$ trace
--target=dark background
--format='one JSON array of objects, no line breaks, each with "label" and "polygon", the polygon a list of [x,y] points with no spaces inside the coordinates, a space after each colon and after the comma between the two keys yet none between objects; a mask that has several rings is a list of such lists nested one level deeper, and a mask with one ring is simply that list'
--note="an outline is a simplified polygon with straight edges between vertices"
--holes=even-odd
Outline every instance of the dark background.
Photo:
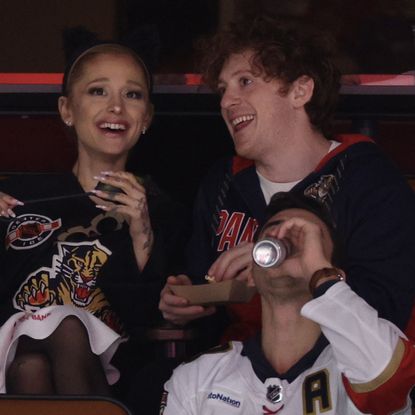
[{"label": "dark background", "polygon": [[328,32],[336,39],[338,47],[338,63],[344,73],[400,73],[415,69],[415,2],[411,0],[365,0],[361,1],[343,0],[16,0],[10,1],[0,0],[0,72],[61,72],[64,66],[61,37],[62,29],[81,24],[106,39],[119,39],[133,36],[143,26],[150,28],[159,40],[156,71],[161,73],[192,72],[196,70],[194,47],[195,41],[201,36],[211,33],[240,14],[262,12],[276,14],[287,20],[292,20],[313,25]]}]

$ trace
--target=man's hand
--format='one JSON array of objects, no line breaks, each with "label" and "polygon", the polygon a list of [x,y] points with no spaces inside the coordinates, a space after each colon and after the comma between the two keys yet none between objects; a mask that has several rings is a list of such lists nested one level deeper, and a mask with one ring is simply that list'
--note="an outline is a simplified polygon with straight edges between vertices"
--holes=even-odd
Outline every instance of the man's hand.
[{"label": "man's hand", "polygon": [[180,275],[168,277],[167,282],[161,292],[159,306],[160,311],[165,319],[170,322],[177,325],[184,325],[193,320],[210,315],[215,314],[216,308],[212,306],[206,307],[195,305],[189,305],[187,300],[184,298],[174,294],[170,287],[172,285],[192,285],[191,281],[188,276],[181,274]]},{"label": "man's hand", "polygon": [[316,270],[327,267],[332,267],[330,259],[333,245],[328,230],[320,225],[311,221],[302,218],[294,217],[282,222],[276,231],[276,237],[280,239],[288,239],[293,248],[293,253],[277,268],[282,275],[289,275],[293,277],[302,278],[308,281]]},{"label": "man's hand", "polygon": [[208,275],[214,277],[216,282],[232,279],[236,279],[246,281],[251,273],[252,271],[252,255],[253,243],[243,242],[235,247],[224,252],[217,258],[208,271]]}]

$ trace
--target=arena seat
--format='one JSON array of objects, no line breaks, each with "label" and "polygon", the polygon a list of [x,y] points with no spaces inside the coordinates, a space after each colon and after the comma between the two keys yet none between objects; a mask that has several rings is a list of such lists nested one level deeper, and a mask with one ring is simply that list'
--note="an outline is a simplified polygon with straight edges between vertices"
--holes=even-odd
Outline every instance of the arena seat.
[{"label": "arena seat", "polygon": [[148,329],[145,334],[146,338],[151,342],[154,342],[156,348],[156,352],[159,357],[183,359],[188,356],[188,351],[186,347],[190,341],[194,340],[197,335],[194,329],[174,325],[166,321],[158,326]]},{"label": "arena seat", "polygon": [[51,396],[29,395],[16,395],[0,394],[0,414],[3,415],[93,415],[132,415],[132,412],[122,403],[112,398],[93,396]]}]

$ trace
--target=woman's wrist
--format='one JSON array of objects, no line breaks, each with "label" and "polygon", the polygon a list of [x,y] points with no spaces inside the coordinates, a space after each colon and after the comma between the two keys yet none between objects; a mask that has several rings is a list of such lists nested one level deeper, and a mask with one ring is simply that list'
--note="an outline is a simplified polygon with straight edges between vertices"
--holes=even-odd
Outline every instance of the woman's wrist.
[{"label": "woman's wrist", "polygon": [[150,258],[154,243],[154,234],[151,228],[150,231],[140,235],[133,239],[133,244],[136,257],[140,270],[143,270],[149,258]]},{"label": "woman's wrist", "polygon": [[133,243],[136,248],[145,251],[151,251],[154,241],[154,235],[153,231],[151,227],[149,227],[142,231],[132,236]]}]

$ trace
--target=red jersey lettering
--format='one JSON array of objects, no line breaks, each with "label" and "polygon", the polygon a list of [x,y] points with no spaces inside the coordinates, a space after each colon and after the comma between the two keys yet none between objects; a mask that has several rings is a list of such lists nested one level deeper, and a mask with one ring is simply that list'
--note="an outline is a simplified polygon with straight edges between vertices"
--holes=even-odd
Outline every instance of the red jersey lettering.
[{"label": "red jersey lettering", "polygon": [[256,231],[258,227],[258,223],[256,219],[252,218],[249,218],[243,231],[238,243],[244,242],[246,241],[251,243],[253,239]]},{"label": "red jersey lettering", "polygon": [[216,231],[216,235],[220,235],[222,233],[227,222],[229,217],[229,213],[227,211],[223,210],[222,210],[219,215],[219,221],[220,219],[219,225]]},{"label": "red jersey lettering", "polygon": [[[235,247],[237,243],[238,238],[241,228],[243,219],[246,214],[239,212],[234,212],[231,216],[227,222],[220,239],[217,250],[221,251]],[[225,248],[226,244],[228,246]]]}]

